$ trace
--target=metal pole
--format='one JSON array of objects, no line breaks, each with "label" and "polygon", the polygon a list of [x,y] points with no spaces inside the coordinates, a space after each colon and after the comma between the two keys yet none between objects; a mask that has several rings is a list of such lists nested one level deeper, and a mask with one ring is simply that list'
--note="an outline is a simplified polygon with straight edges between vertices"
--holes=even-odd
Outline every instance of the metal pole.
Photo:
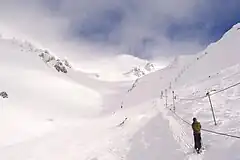
[{"label": "metal pole", "polygon": [[174,91],[172,91],[173,95],[173,109],[174,113],[176,108],[175,107],[175,96]]},{"label": "metal pole", "polygon": [[166,103],[166,109],[167,107],[167,97],[168,99],[167,93],[167,89],[165,89],[165,93]]},{"label": "metal pole", "polygon": [[212,103],[209,92],[208,91],[206,95],[208,96],[210,104],[213,117],[215,125],[217,125],[215,116],[213,108]]}]

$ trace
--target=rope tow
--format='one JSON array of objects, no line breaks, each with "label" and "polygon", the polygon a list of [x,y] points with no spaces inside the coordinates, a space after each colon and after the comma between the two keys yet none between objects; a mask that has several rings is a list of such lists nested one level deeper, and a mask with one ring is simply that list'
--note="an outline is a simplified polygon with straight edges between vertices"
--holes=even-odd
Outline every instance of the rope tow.
[{"label": "rope tow", "polygon": [[[232,85],[228,87],[222,89],[218,91],[211,93],[208,94],[211,96],[212,96],[225,91],[232,88],[237,86],[240,85],[240,82],[237,83]],[[203,99],[207,97],[207,95],[202,96],[193,98],[179,98],[179,100],[182,100],[191,101]]]},{"label": "rope tow", "polygon": [[222,89],[218,91],[211,93],[210,96],[217,94],[229,89],[237,86],[240,85],[240,82],[237,83],[232,85],[228,87]]},{"label": "rope tow", "polygon": [[[207,129],[202,128],[201,130],[206,132],[215,134],[229,137],[240,139],[240,136],[234,135],[229,134],[215,131]],[[191,126],[191,123],[184,119],[175,112],[173,110],[169,109],[173,114],[187,124]]]}]

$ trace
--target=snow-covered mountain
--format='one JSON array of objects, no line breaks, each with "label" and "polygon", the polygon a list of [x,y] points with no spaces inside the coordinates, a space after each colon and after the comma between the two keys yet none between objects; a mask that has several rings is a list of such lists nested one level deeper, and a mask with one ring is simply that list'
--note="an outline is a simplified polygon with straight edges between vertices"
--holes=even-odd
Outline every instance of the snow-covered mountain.
[{"label": "snow-covered mountain", "polygon": [[29,42],[26,41],[22,42],[21,41],[14,38],[15,39],[9,39],[11,40],[17,44],[21,47],[21,51],[25,51],[32,52],[36,53],[43,61],[44,62],[50,67],[54,68],[55,69],[59,72],[67,73],[68,69],[71,69],[72,67],[72,66],[68,61],[66,58],[62,59],[58,58],[50,53],[48,50],[44,49],[42,49],[38,48]]},{"label": "snow-covered mountain", "polygon": [[[25,160],[30,159],[59,160],[145,160],[166,159],[170,160],[181,159],[185,160],[200,159],[209,160],[216,159],[221,160],[240,159],[239,154],[240,143],[236,137],[240,135],[240,111],[239,107],[240,101],[240,67],[239,54],[240,48],[238,44],[240,40],[240,25],[236,25],[225,34],[221,40],[211,45],[201,52],[195,55],[177,56],[168,67],[138,77],[135,81],[127,81],[123,78],[117,77],[118,81],[113,80],[109,73],[104,77],[102,69],[110,64],[115,63],[122,66],[109,68],[114,72],[113,76],[120,75],[131,66],[143,66],[136,69],[137,74],[143,71],[152,72],[154,67],[150,63],[146,65],[146,61],[124,56],[106,59],[101,59],[103,66],[96,65],[97,70],[92,70],[92,75],[88,69],[83,72],[72,67],[71,63],[66,62],[49,51],[38,49],[29,43],[13,39],[0,39],[0,89],[8,94],[8,98],[1,99],[1,109],[0,156],[0,160]],[[193,140],[191,127],[187,122],[191,123],[192,117],[197,117],[203,128],[212,131],[211,132],[202,131],[203,153],[199,155],[193,153]],[[215,93],[211,98],[217,122],[215,127],[212,117],[212,113],[208,98],[204,95],[208,92]],[[212,133],[212,132],[234,135],[236,138]],[[104,78],[95,78],[98,74]],[[56,65],[60,66],[59,73]],[[175,104],[175,113],[172,112]],[[91,63],[85,63],[93,67]],[[129,63],[118,63],[127,61]]]},{"label": "snow-covered mountain", "polygon": [[136,76],[134,77],[139,78],[148,74],[157,70],[154,65],[155,64],[153,64],[149,62],[148,62],[142,67],[134,67],[128,72],[122,74],[129,77],[132,76]]},{"label": "snow-covered mountain", "polygon": [[155,70],[155,68],[154,64],[150,63],[149,61],[144,67],[145,70],[149,72],[151,72]]},{"label": "snow-covered mountain", "polygon": [[133,75],[137,77],[141,77],[145,75],[145,72],[138,67],[134,67],[134,68],[129,71],[130,72],[124,73],[123,72],[124,75],[129,76]]},{"label": "snow-covered mountain", "polygon": [[81,65],[75,64],[73,65],[76,66],[77,70],[82,71],[96,75],[97,79],[105,81],[133,81],[137,78],[142,77],[142,76],[150,73],[165,67],[167,62],[164,63],[158,60],[153,62],[150,62],[130,55],[126,55],[122,54],[124,55],[120,55],[108,57],[101,57],[101,58],[90,61],[83,61],[79,64]]}]

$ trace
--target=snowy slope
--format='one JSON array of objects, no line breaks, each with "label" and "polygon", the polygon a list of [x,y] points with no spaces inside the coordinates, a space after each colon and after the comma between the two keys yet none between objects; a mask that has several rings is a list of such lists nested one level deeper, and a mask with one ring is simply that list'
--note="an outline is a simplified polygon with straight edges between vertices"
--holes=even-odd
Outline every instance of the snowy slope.
[{"label": "snowy slope", "polygon": [[[163,159],[218,159],[222,160],[233,159],[240,159],[238,152],[240,146],[239,139],[220,135],[212,134],[208,132],[203,132],[203,145],[206,151],[201,155],[194,154],[192,145],[193,143],[192,133],[190,125],[184,122],[181,118],[191,123],[192,117],[196,116],[202,124],[203,128],[222,133],[233,135],[240,136],[240,131],[239,124],[240,120],[239,115],[239,106],[240,85],[236,86],[218,94],[212,96],[213,105],[217,119],[217,127],[214,124],[208,99],[199,97],[205,96],[207,91],[220,90],[240,82],[240,74],[239,47],[237,43],[240,37],[240,33],[237,24],[218,42],[209,46],[206,50],[196,56],[188,57],[180,57],[169,67],[143,78],[135,88],[131,96],[129,95],[127,99],[127,105],[132,106],[141,102],[158,96],[159,98],[154,101],[156,102],[160,113],[137,134],[132,145],[133,150],[129,153],[129,159],[158,159],[164,157]],[[168,90],[168,107],[173,110],[172,90],[174,90],[177,96],[176,102],[176,110],[177,116],[164,107],[166,98],[160,99],[160,91]],[[135,98],[134,94],[142,92],[142,96],[134,101],[130,100]],[[168,126],[162,124],[161,118],[167,120]],[[169,137],[169,129],[173,135]],[[164,132],[159,131],[164,129]],[[158,134],[155,134],[156,130]]]},{"label": "snowy slope", "polygon": [[[176,57],[170,65],[160,70],[142,77],[134,81],[126,81],[121,77],[116,79],[108,75],[101,80],[89,74],[90,70],[79,71],[72,68],[66,73],[58,72],[51,66],[45,64],[37,54],[31,50],[24,50],[16,41],[3,39],[0,40],[1,61],[0,74],[1,89],[9,94],[9,99],[2,100],[1,109],[1,122],[2,130],[0,138],[0,159],[7,160],[26,160],[30,159],[49,160],[137,160],[181,159],[186,160],[201,159],[208,160],[212,159],[225,160],[232,159],[236,160],[240,159],[238,151],[240,146],[239,139],[202,132],[204,151],[200,156],[193,153],[193,141],[191,127],[182,120],[191,121],[193,116],[198,117],[204,129],[240,136],[240,112],[239,107],[240,87],[236,86],[213,96],[212,100],[217,119],[217,126],[214,125],[208,100],[205,96],[206,92],[213,90],[217,91],[236,83],[240,82],[240,67],[238,42],[240,37],[239,25],[235,25],[219,42],[212,44],[204,51],[196,55]],[[169,109],[173,109],[172,93],[173,89],[176,94],[176,115]],[[118,75],[123,72],[123,68],[128,66],[123,66],[116,62],[119,66],[111,69]],[[165,97],[161,97],[161,92],[165,93],[167,89],[168,103],[165,107]],[[96,67],[102,73],[108,61],[104,61],[105,65]],[[129,63],[135,64],[131,57]]]},{"label": "snowy slope", "polygon": [[[48,133],[49,131],[54,130],[54,126],[51,122],[61,117],[70,118],[95,115],[99,113],[101,109],[100,105],[101,103],[101,98],[98,92],[79,84],[75,83],[68,79],[63,77],[47,67],[37,55],[31,52],[22,51],[22,47],[14,41],[0,39],[0,74],[1,91],[6,91],[9,95],[8,99],[1,100],[1,122],[2,129],[0,143],[1,148],[30,139],[37,136]],[[84,101],[78,100],[84,98]]]},{"label": "snowy slope", "polygon": [[[59,74],[55,73],[55,71],[48,68],[41,60],[37,55],[31,52],[22,51],[21,47],[10,40],[1,40],[1,82],[3,90],[8,90],[9,93],[14,100],[18,99],[17,104],[18,105],[30,104],[35,106],[38,109],[43,110],[48,108],[48,105],[52,105],[57,107],[60,112],[62,107],[69,103],[64,102],[67,98],[75,106],[83,105],[81,106],[89,105],[95,106],[95,102],[100,102],[100,97],[97,92],[90,89],[82,85],[78,84],[70,83],[69,80]],[[77,96],[75,97],[70,94],[74,91],[81,96],[87,95],[86,96],[87,99],[88,95],[94,95],[98,100],[90,102],[86,105],[86,101],[80,103]],[[38,98],[49,99],[54,94],[56,98],[45,102]],[[66,98],[63,102],[61,99],[65,97]],[[11,103],[11,97],[8,102]],[[73,90],[70,88],[76,88]],[[85,93],[81,91],[87,91]]]},{"label": "snowy slope", "polygon": [[[1,100],[1,121],[2,131],[0,134],[0,159],[19,159],[23,160],[28,159],[88,159],[94,156],[106,159],[117,159],[122,156],[120,153],[126,154],[124,148],[133,134],[141,124],[133,123],[135,128],[127,134],[114,127],[126,117],[125,113],[120,113],[115,118],[108,114],[109,100],[107,99],[108,95],[122,95],[129,85],[128,83],[98,81],[85,73],[70,69],[67,73],[57,72],[51,65],[47,65],[31,47],[26,49],[25,42],[21,43],[12,39],[0,39],[0,45],[1,65],[0,69],[1,75],[1,90],[6,91],[9,95],[8,99]],[[137,108],[128,110],[128,114],[132,114],[138,117],[140,112],[144,112],[145,107],[142,105],[141,109]],[[104,108],[105,106],[107,115],[99,118],[100,114]],[[122,141],[118,140],[123,137]]]},{"label": "snowy slope", "polygon": [[138,78],[165,67],[168,63],[168,60],[164,60],[164,62],[157,60],[158,61],[154,61],[144,60],[130,55],[126,55],[121,55],[107,57],[104,57],[93,59],[90,61],[83,61],[75,64],[77,70],[88,73],[93,73],[98,80],[107,81],[132,81],[137,79]]}]

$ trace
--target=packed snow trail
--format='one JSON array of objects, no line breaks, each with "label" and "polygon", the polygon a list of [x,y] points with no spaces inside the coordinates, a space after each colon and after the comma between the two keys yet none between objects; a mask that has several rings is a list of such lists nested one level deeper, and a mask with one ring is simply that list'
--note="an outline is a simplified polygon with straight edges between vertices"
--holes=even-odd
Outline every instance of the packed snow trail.
[{"label": "packed snow trail", "polygon": [[[203,158],[203,153],[198,155],[194,152],[193,143],[193,138],[191,126],[187,125],[175,117],[174,116],[171,111],[170,112],[167,108],[161,107],[159,107],[160,114],[161,114],[164,119],[168,121],[169,129],[170,129],[175,140],[179,144],[181,148],[180,149],[184,154],[185,155],[183,159],[186,160],[204,159]],[[159,105],[161,106],[165,105],[163,103],[159,101]]]},{"label": "packed snow trail", "polygon": [[150,160],[165,159],[174,160],[177,156],[179,160],[180,159],[184,159],[185,156],[181,150],[180,145],[174,140],[170,129],[167,121],[163,119],[161,113],[154,118],[135,135],[132,141],[131,150],[129,153],[128,158],[130,160],[141,160],[152,159]]}]

